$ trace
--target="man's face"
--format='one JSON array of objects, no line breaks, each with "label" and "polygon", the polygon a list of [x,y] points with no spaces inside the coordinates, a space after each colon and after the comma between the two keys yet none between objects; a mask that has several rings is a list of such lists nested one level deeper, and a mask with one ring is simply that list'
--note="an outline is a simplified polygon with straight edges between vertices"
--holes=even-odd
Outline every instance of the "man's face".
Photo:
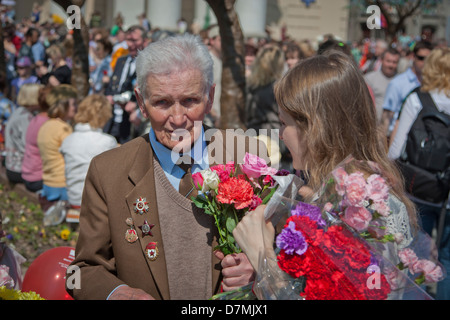
[{"label": "man's face", "polygon": [[385,76],[389,78],[393,77],[396,73],[397,72],[397,68],[400,57],[400,55],[397,55],[386,52],[382,61],[382,67],[381,65],[382,72]]},{"label": "man's face", "polygon": [[33,31],[31,34],[30,41],[31,39],[31,42],[33,45],[38,42],[39,38],[39,33],[37,31]]},{"label": "man's face", "polygon": [[[141,112],[146,117],[150,119],[152,129],[154,130],[157,140],[167,148],[172,149],[178,144],[177,149],[181,147],[188,148],[198,137],[200,133],[198,126],[194,133],[194,126],[195,122],[202,122],[206,114],[210,112],[213,101],[215,88],[213,86],[208,93],[205,94],[202,75],[199,70],[189,69],[180,72],[172,73],[165,75],[150,75],[147,79],[146,97],[144,101],[138,91],[137,97]],[[190,136],[190,140],[184,140],[180,145],[179,136],[180,131],[189,132]]]},{"label": "man's face", "polygon": [[221,37],[219,36],[213,37],[215,38],[210,39],[210,46],[212,49],[214,51],[219,54],[222,52],[221,43]]},{"label": "man's face", "polygon": [[144,47],[144,41],[142,31],[138,29],[134,30],[135,31],[129,32],[126,36],[126,40],[128,47],[129,54],[133,57],[137,56],[138,51],[142,50]]},{"label": "man's face", "polygon": [[425,58],[432,52],[428,49],[423,48],[418,50],[414,57],[414,62],[413,62],[415,70],[420,74],[424,66]]}]

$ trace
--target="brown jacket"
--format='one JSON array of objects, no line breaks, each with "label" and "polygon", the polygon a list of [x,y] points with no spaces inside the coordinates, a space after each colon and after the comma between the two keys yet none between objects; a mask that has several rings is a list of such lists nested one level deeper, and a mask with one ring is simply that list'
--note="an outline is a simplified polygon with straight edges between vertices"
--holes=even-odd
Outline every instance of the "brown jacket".
[{"label": "brown jacket", "polygon": [[[126,219],[132,217],[136,226],[142,225],[148,214],[152,216],[152,224],[159,225],[159,220],[155,188],[153,164],[153,154],[148,134],[127,143],[118,148],[106,152],[96,157],[92,161],[86,178],[80,217],[80,233],[76,249],[76,257],[72,264],[78,266],[81,272],[80,289],[67,290],[76,299],[106,299],[113,289],[122,284],[135,288],[141,288],[156,299],[170,299],[162,236],[159,228],[153,228],[151,241],[158,243],[159,257],[152,262],[145,255],[148,237],[142,238],[142,231],[136,227],[139,239],[132,245],[124,239],[125,233],[129,226],[125,223]],[[257,145],[258,154],[263,154],[268,159],[265,145],[242,135],[235,141],[233,151],[226,148],[224,131],[220,130],[219,139],[212,138],[207,148],[211,158],[211,151],[220,145],[228,156],[223,160],[241,162],[244,149],[249,151],[249,146]],[[213,293],[218,292],[221,280],[220,263],[211,249]],[[139,197],[146,197],[150,210],[143,215],[134,213],[134,205]],[[214,238],[212,248],[218,243]],[[226,162],[218,160],[211,164]],[[240,148],[239,158],[235,157]]]}]

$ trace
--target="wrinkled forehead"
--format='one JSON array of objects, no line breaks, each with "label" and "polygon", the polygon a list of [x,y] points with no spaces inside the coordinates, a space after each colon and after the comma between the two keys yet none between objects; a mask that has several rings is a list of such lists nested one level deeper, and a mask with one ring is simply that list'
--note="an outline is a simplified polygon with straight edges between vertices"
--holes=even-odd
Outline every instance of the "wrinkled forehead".
[{"label": "wrinkled forehead", "polygon": [[210,88],[207,83],[206,77],[199,69],[191,68],[178,68],[175,67],[160,73],[150,72],[147,74],[145,86],[145,94],[147,99],[153,92],[164,90],[168,88],[178,88],[182,87],[184,91],[191,93],[207,94],[210,90]]}]

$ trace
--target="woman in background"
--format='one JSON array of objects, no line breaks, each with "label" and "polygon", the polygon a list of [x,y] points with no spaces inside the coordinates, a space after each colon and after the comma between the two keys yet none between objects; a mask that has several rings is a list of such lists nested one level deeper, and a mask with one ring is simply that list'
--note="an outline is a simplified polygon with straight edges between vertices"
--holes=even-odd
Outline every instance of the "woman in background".
[{"label": "woman in background", "polygon": [[24,183],[21,175],[26,143],[26,133],[34,112],[39,111],[38,93],[42,85],[38,84],[24,84],[20,90],[17,98],[18,108],[13,111],[7,123],[5,130],[5,147],[6,151],[5,164],[8,180],[12,183]]},{"label": "woman in background", "polygon": [[59,150],[63,141],[73,130],[70,123],[75,116],[77,104],[77,93],[75,88],[70,85],[59,85],[51,90],[47,97],[47,102],[49,106],[47,113],[49,118],[41,127],[38,133],[37,140],[38,147],[41,155],[43,172],[42,178],[43,180],[43,191],[42,195],[45,202],[43,205],[45,211],[52,203],[60,200],[67,201],[68,199],[66,187],[64,158]]},{"label": "woman in background", "polygon": [[75,125],[74,130],[62,143],[60,150],[64,158],[65,168],[66,185],[69,203],[73,208],[78,209],[81,205],[81,200],[85,177],[91,161],[93,157],[118,145],[116,139],[112,136],[103,132],[102,128],[110,118],[112,114],[112,107],[108,100],[102,95],[93,94],[86,97],[79,105],[78,110],[74,118]]},{"label": "woman in background", "polygon": [[46,98],[47,94],[51,91],[52,87],[46,86],[48,87],[43,87],[39,90],[38,103],[40,108],[39,113],[32,118],[26,131],[24,159],[22,165],[22,178],[26,187],[29,191],[36,192],[42,190],[43,186],[42,181],[42,161],[37,142],[37,138],[39,130],[44,123],[48,120],[47,112],[49,108]]}]

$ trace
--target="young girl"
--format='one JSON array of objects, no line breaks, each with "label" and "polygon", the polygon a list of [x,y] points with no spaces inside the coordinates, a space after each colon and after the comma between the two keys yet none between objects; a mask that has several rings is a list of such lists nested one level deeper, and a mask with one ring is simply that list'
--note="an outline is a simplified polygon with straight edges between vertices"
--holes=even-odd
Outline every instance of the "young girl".
[{"label": "young girl", "polygon": [[[412,202],[406,197],[403,187],[401,174],[388,158],[385,147],[378,139],[375,110],[369,91],[361,73],[347,55],[336,51],[331,51],[321,55],[312,57],[304,60],[291,69],[287,73],[275,86],[275,94],[279,109],[279,115],[281,122],[280,137],[292,154],[294,169],[304,171],[308,185],[300,190],[304,201],[310,203],[320,202],[324,184],[335,169],[344,164],[353,164],[366,178],[375,172],[379,173],[389,186],[389,204],[395,204],[395,208],[387,218],[387,231],[391,234],[398,234],[402,237],[396,248],[404,248],[411,243],[418,226],[416,212]],[[273,244],[275,231],[271,223],[264,220],[264,206],[260,206],[253,212],[244,217],[233,232],[236,240],[247,256],[256,271],[258,271],[259,254],[263,250],[269,250],[274,258]]]}]

